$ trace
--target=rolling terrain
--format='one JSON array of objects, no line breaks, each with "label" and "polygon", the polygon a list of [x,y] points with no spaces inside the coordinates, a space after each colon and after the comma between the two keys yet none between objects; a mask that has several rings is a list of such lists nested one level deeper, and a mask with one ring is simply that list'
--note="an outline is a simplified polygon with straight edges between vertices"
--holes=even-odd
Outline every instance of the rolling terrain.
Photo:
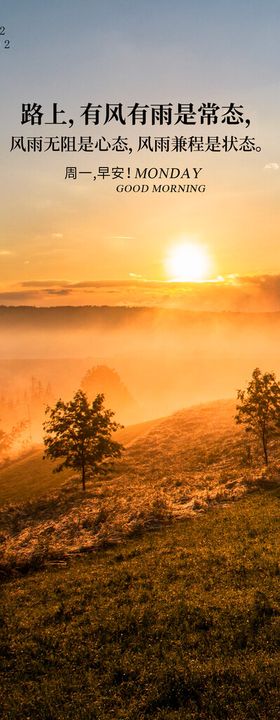
[{"label": "rolling terrain", "polygon": [[[73,471],[65,470],[58,474],[53,474],[54,464],[47,458],[43,460],[43,455],[44,451],[41,445],[33,447],[30,451],[24,453],[14,461],[8,463],[0,468],[0,506],[13,502],[20,502],[38,497],[50,491],[58,488],[69,478],[73,475]],[[116,433],[116,439],[124,445],[143,434],[159,422],[157,421],[147,421],[146,423],[130,426],[121,430]]]},{"label": "rolling terrain", "polygon": [[[51,474],[51,465],[42,460],[39,449],[32,455],[2,471],[2,500],[8,496],[7,489],[9,483],[10,495],[17,500],[3,505],[0,512],[1,553],[1,566],[3,573],[10,568],[26,568],[40,565],[45,561],[65,558],[74,553],[88,552],[118,543],[143,531],[206,511],[212,505],[228,503],[255,489],[262,481],[268,482],[267,473],[258,465],[248,465],[247,451],[243,432],[234,425],[234,401],[222,401],[183,410],[167,418],[132,427],[119,432],[118,437],[124,444],[123,456],[106,477],[98,476],[88,479],[86,492],[81,491],[80,477],[67,474],[62,477]],[[271,483],[277,482],[277,469],[273,467]],[[27,497],[28,472],[32,478],[29,497]]]},{"label": "rolling terrain", "polygon": [[[50,466],[42,460],[40,447],[1,472],[2,503],[9,489],[16,502],[3,503],[0,513],[2,550],[0,570],[2,585],[0,604],[0,672],[1,688],[0,709],[5,720],[138,720],[276,720],[279,715],[279,665],[280,613],[279,590],[279,452],[276,445],[270,470],[263,468],[257,451],[249,464],[243,433],[234,424],[234,401],[222,401],[183,410],[169,417],[119,431],[126,450],[111,475],[89,479],[83,494],[78,477],[53,475],[53,486],[49,485]],[[28,499],[28,472],[35,475]]]}]

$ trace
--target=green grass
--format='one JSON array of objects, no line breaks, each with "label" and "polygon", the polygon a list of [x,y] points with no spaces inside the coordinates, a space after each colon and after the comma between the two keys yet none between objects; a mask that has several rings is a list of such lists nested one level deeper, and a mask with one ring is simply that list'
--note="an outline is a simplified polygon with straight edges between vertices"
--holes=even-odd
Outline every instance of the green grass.
[{"label": "green grass", "polygon": [[73,471],[64,471],[58,475],[53,473],[54,466],[52,462],[48,460],[43,460],[43,451],[41,447],[32,451],[26,455],[16,460],[6,467],[0,469],[0,506],[10,502],[19,502],[38,497],[43,494],[58,488],[69,478]]},{"label": "green grass", "polygon": [[246,496],[236,502],[144,535],[109,549],[76,558],[23,577],[16,577],[3,585],[1,622],[2,640],[2,687],[0,703],[4,720],[145,720],[276,720],[279,716],[279,648],[280,630],[279,559],[276,552],[279,539],[279,490],[262,490]]},{"label": "green grass", "polygon": [[[73,470],[66,470],[58,474],[53,472],[55,465],[49,459],[44,460],[43,455],[44,451],[43,447],[37,447],[12,462],[7,466],[0,469],[0,507],[8,503],[21,502],[39,497],[49,492],[60,488],[63,483],[73,474]],[[116,439],[125,445],[127,445],[135,440],[139,436],[145,435],[161,421],[153,420],[130,426],[121,430],[116,433]]]}]

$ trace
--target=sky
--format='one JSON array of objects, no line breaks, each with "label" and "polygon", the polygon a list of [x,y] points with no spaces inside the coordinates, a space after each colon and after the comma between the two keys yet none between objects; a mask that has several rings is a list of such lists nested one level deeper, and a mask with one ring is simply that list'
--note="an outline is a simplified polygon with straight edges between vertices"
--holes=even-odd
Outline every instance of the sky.
[{"label": "sky", "polygon": [[[130,0],[61,0],[44,3],[39,0],[1,0],[1,19],[5,34],[0,36],[1,115],[0,120],[1,196],[0,265],[0,303],[15,304],[176,304],[193,307],[231,307],[232,287],[246,297],[263,298],[263,290],[272,284],[262,278],[274,277],[272,309],[278,308],[278,278],[280,271],[279,217],[280,115],[279,45],[280,7],[278,0],[259,1],[205,0],[196,3],[185,0],[134,1]],[[221,124],[202,127],[197,111],[197,125],[151,126],[150,105],[171,103],[175,113],[178,103],[193,103],[196,110],[205,102],[215,102],[220,109],[232,103],[243,107],[244,119],[250,119],[250,127]],[[139,150],[139,137],[202,136],[236,136],[240,142],[247,134],[261,151],[186,152]],[[132,152],[94,149],[93,153],[45,151],[49,136],[90,137],[112,143],[120,134]],[[114,120],[103,125],[106,103],[132,106],[136,103],[149,106],[148,124],[133,128],[128,118],[125,126]],[[43,137],[43,153],[12,149],[12,137],[22,138]],[[42,105],[42,125],[21,124],[22,104]],[[85,126],[81,113],[86,104],[101,105],[100,124]],[[146,169],[184,174],[183,179],[136,177]],[[179,250],[191,246],[200,250],[206,267],[195,268],[193,259]],[[51,125],[53,103],[57,103],[58,119],[67,121],[67,125]],[[178,191],[178,185],[205,185],[205,191]],[[77,179],[65,179],[66,167],[76,168]],[[123,179],[112,179],[112,168],[123,168]],[[109,167],[109,177],[102,178],[99,169]],[[122,191],[122,187],[140,187],[140,191]],[[167,190],[152,190],[163,183]],[[270,307],[270,293],[263,306]],[[206,287],[198,289],[196,279]]]}]

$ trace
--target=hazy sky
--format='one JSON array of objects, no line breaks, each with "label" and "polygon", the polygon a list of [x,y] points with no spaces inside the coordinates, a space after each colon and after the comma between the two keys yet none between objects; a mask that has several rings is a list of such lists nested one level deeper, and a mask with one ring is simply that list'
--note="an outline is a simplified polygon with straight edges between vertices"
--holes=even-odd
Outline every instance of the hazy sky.
[{"label": "hazy sky", "polygon": [[[2,1],[0,22],[5,28],[5,36],[0,35],[1,123],[0,151],[1,163],[0,300],[21,301],[36,302],[36,283],[40,283],[40,303],[64,303],[63,284],[56,286],[54,280],[72,284],[90,281],[126,281],[133,277],[155,282],[173,279],[166,258],[178,244],[190,242],[203,248],[209,259],[208,276],[280,274],[279,214],[280,114],[279,46],[280,0],[236,0],[171,1],[95,0]],[[244,117],[252,120],[249,128],[219,124],[208,127],[178,125],[134,128],[116,123],[85,126],[80,117],[81,107],[89,102],[96,106],[121,102],[125,105],[193,102],[196,108],[204,101],[226,106],[233,102],[244,107]],[[198,182],[207,185],[204,193],[151,192],[154,183],[172,183],[168,180],[148,180],[149,191],[142,193],[118,193],[113,178],[92,180],[100,167],[123,167],[126,175],[125,184],[146,183],[133,178],[137,168],[189,168],[191,179],[182,183],[194,183],[193,168],[202,168]],[[137,152],[139,135],[164,136],[198,135],[254,137],[261,152]],[[95,140],[127,137],[132,152],[35,152],[10,151],[12,136],[70,136],[91,135]],[[21,124],[21,104],[40,103],[44,112],[43,125]],[[72,128],[45,124],[50,118],[53,101],[75,122]],[[78,175],[77,180],[65,180],[65,166],[77,167],[77,171],[91,171],[92,175]],[[84,295],[81,284],[73,302],[95,302]],[[53,291],[45,296],[42,289],[49,284]],[[10,40],[10,49],[3,48],[4,40]],[[118,286],[114,290],[114,302],[118,301]],[[32,298],[26,288],[35,288]]]}]

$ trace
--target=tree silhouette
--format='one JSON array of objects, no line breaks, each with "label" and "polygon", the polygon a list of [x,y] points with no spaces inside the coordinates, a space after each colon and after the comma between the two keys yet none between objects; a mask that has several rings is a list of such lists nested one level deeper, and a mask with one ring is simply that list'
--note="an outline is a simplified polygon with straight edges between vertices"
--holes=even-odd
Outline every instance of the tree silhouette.
[{"label": "tree silhouette", "polygon": [[268,447],[269,441],[280,434],[280,386],[277,381],[274,373],[264,373],[263,375],[258,367],[252,372],[252,378],[246,390],[238,390],[237,396],[238,402],[236,408],[237,412],[235,417],[237,424],[241,424],[245,426],[245,431],[252,434],[261,441],[265,463],[268,464],[269,460]]},{"label": "tree silhouette", "polygon": [[102,390],[106,398],[106,402],[113,406],[116,412],[123,414],[124,413],[131,413],[135,408],[135,402],[123,381],[117,371],[104,365],[97,365],[88,370],[82,379],[81,384],[81,388],[87,395],[90,400],[91,400]]},{"label": "tree silhouette", "polygon": [[112,433],[122,426],[113,420],[114,412],[104,408],[104,394],[98,394],[91,404],[83,390],[78,390],[70,402],[65,403],[60,399],[53,408],[47,407],[46,412],[48,417],[43,426],[46,433],[44,440],[46,449],[45,456],[53,460],[62,458],[62,462],[55,468],[54,472],[59,472],[65,468],[73,468],[81,473],[82,486],[84,491],[87,471],[93,472],[100,471],[106,460],[120,456],[123,445],[111,439]]}]

